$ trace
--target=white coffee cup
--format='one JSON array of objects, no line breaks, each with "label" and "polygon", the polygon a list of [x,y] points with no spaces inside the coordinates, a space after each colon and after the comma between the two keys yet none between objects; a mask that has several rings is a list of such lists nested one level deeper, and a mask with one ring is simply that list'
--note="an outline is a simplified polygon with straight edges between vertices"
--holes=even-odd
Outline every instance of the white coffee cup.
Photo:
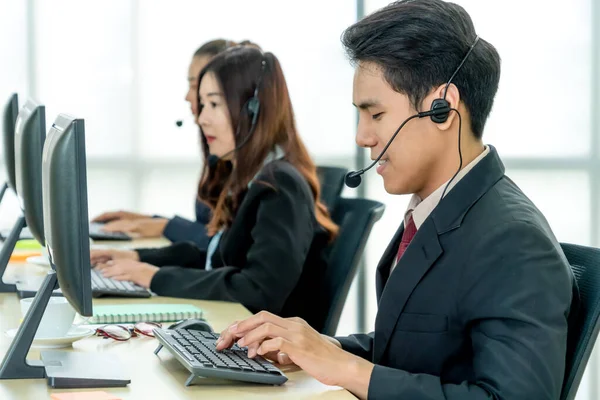
[{"label": "white coffee cup", "polygon": [[[36,339],[47,338],[57,338],[64,337],[72,326],[75,316],[75,311],[65,297],[51,297],[49,301],[35,336]],[[25,298],[20,301],[22,315],[25,317],[35,298]]]},{"label": "white coffee cup", "polygon": [[47,249],[44,245],[41,250],[41,254],[45,259],[49,259],[49,254]]}]

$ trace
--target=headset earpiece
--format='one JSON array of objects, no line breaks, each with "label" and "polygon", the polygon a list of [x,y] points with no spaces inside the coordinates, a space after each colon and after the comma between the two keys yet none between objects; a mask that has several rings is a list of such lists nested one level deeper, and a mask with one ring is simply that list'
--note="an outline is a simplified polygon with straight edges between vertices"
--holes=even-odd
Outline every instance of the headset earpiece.
[{"label": "headset earpiece", "polygon": [[442,123],[446,122],[449,116],[449,113],[451,109],[449,102],[443,98],[438,98],[433,101],[431,107],[430,114],[432,121],[436,123]]},{"label": "headset earpiece", "polygon": [[261,62],[261,69],[257,84],[253,94],[253,97],[248,100],[247,105],[247,111],[248,115],[251,120],[251,126],[250,130],[252,131],[256,123],[260,109],[260,101],[258,96],[260,85],[261,85],[266,66],[266,61],[264,58]]},{"label": "headset earpiece", "polygon": [[250,99],[248,100],[247,105],[247,111],[248,115],[251,120],[251,125],[255,125],[259,113],[260,107],[260,101],[258,97],[258,90],[256,90],[254,96]]}]

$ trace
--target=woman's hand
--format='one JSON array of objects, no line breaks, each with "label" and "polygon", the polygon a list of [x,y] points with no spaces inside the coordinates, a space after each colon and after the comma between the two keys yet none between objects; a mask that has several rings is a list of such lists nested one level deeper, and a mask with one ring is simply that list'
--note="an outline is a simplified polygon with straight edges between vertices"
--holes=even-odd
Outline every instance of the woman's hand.
[{"label": "woman's hand", "polygon": [[93,219],[92,222],[102,222],[106,223],[107,222],[125,219],[132,220],[143,218],[151,218],[151,216],[143,214],[125,211],[114,211],[112,212],[106,212],[101,214]]},{"label": "woman's hand", "polygon": [[139,256],[137,252],[132,250],[103,249],[99,250],[91,250],[90,253],[91,265],[94,266],[98,264],[104,264],[112,260],[126,260],[139,261]]},{"label": "woman's hand", "polygon": [[163,218],[142,218],[133,220],[127,219],[123,219],[107,223],[106,225],[102,227],[102,230],[109,232],[124,232],[136,237],[148,238],[155,237],[161,237],[168,222],[168,220]]},{"label": "woman's hand", "polygon": [[124,281],[130,281],[145,288],[149,288],[150,287],[153,276],[158,272],[159,268],[155,266],[137,261],[122,259],[117,260],[110,260],[105,263],[96,265],[95,269],[99,270],[104,277]]}]

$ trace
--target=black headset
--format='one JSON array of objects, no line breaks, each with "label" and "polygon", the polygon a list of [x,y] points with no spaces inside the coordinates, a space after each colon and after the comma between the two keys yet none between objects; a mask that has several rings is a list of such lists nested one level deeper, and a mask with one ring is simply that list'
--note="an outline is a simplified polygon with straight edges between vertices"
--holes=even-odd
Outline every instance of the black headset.
[{"label": "black headset", "polygon": [[[208,163],[210,167],[216,166],[217,162],[242,148],[249,140],[255,130],[260,110],[259,90],[266,70],[266,59],[263,55],[261,62],[261,69],[253,95],[244,105],[240,113],[241,116],[245,112],[250,120],[251,124],[246,136],[238,146],[221,157],[211,154],[208,158]],[[235,138],[239,137],[241,124],[238,120]]]},{"label": "black headset", "polygon": [[460,147],[460,139],[462,119],[458,110],[454,109],[446,99],[446,95],[450,84],[465,62],[473,50],[479,39],[478,35],[459,65],[447,82],[442,97],[433,100],[429,111],[420,112],[409,117],[403,122],[392,136],[378,157],[367,167],[356,171],[351,171],[346,174],[345,183],[349,188],[355,188],[359,186],[362,180],[361,176],[379,162],[399,132],[405,125],[409,121],[416,118],[430,117],[433,122],[438,124],[446,122],[451,111],[455,111],[459,118],[459,153],[461,164],[457,172],[448,183],[449,184],[459,172],[462,167],[462,155]]},{"label": "black headset", "polygon": [[266,60],[263,56],[261,63],[261,69],[259,77],[252,97],[247,101],[246,106],[248,115],[251,120],[251,126],[249,130],[250,134],[254,130],[258,117],[260,109],[260,100],[258,96],[261,84],[266,67]]}]

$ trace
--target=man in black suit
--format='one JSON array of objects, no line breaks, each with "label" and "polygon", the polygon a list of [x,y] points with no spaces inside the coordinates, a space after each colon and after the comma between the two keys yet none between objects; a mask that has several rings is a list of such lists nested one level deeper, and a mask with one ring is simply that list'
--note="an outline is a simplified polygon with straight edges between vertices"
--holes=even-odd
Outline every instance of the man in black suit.
[{"label": "man in black suit", "polygon": [[[439,0],[406,0],[394,3],[354,24],[344,33],[343,42],[351,59],[356,62],[353,100],[360,114],[356,143],[370,149],[373,160],[383,153],[377,171],[383,178],[386,190],[393,194],[413,194],[404,221],[387,221],[401,225],[383,256],[377,270],[378,311],[374,332],[335,339],[321,336],[300,319],[282,319],[264,312],[229,327],[218,341],[218,348],[228,347],[236,337],[240,345],[249,347],[249,354],[264,354],[282,363],[294,363],[324,383],[342,386],[361,398],[386,399],[448,399],[459,400],[498,399],[559,399],[564,374],[568,317],[572,301],[573,278],[561,248],[543,215],[506,175],[496,149],[482,142],[483,127],[492,107],[500,76],[500,57],[493,46],[477,36],[469,15],[459,6]],[[405,120],[410,119],[395,137],[394,133]]]}]

